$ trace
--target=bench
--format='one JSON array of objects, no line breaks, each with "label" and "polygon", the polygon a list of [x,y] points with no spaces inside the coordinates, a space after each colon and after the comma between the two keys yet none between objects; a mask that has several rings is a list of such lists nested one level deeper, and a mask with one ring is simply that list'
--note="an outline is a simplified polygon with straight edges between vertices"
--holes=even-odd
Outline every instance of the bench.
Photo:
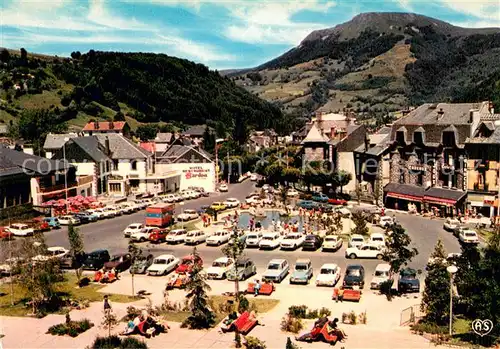
[{"label": "bench", "polygon": [[339,294],[339,289],[335,287],[332,299],[337,300],[337,299],[344,301],[344,300],[348,301],[352,301],[359,302],[361,298],[361,292],[360,290],[348,289],[344,289],[342,299],[338,299]]},{"label": "bench", "polygon": [[231,325],[231,327],[234,327],[238,329],[238,332],[245,335],[249,333],[251,329],[257,325],[257,320],[255,319],[251,319],[250,316],[250,312],[246,311],[237,318]]},{"label": "bench", "polygon": [[[269,283],[262,283],[258,294],[261,295],[270,295],[273,293],[274,289],[274,288],[273,284]],[[247,294],[254,294],[254,283],[249,283],[247,289]]]},{"label": "bench", "polygon": [[333,345],[337,343],[338,338],[336,334],[329,334],[328,329],[328,323],[326,323],[321,330],[318,336],[320,335],[323,336],[324,341]]}]

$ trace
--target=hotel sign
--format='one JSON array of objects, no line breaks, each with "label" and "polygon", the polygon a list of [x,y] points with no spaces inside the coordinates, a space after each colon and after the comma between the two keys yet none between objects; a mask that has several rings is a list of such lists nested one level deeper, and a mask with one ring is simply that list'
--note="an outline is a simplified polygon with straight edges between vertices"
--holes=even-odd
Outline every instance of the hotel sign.
[{"label": "hotel sign", "polygon": [[411,164],[413,165],[408,165],[408,169],[412,171],[425,171],[425,165],[419,164]]}]

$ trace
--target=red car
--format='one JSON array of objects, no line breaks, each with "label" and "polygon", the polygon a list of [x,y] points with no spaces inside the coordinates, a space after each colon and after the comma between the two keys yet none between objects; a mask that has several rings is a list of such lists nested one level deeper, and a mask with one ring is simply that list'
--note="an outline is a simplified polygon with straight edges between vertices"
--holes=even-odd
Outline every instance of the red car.
[{"label": "red car", "polygon": [[347,205],[348,202],[346,200],[340,199],[330,198],[329,200],[328,198],[328,203],[334,205],[343,205],[343,206]]},{"label": "red car", "polygon": [[12,239],[14,235],[5,227],[0,227],[0,240],[7,240]]},{"label": "red car", "polygon": [[36,218],[35,218],[30,222],[28,224],[33,227],[36,232],[43,232],[48,231],[51,229],[50,226],[48,222],[44,221],[42,217],[38,217]]},{"label": "red car", "polygon": [[[194,257],[193,255],[189,255],[182,258],[180,265],[176,268],[175,272],[179,274],[189,273],[191,272],[194,265]],[[198,258],[197,262],[201,267],[203,264],[202,258]]]},{"label": "red car", "polygon": [[153,243],[158,243],[165,242],[166,240],[167,234],[168,236],[169,230],[167,229],[154,229],[149,236],[149,241],[151,241]]}]

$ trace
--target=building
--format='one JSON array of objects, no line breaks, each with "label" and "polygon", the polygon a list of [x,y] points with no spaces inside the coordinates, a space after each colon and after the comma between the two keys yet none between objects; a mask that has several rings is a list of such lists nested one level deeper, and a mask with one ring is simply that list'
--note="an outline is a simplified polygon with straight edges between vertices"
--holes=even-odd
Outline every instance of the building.
[{"label": "building", "polygon": [[414,204],[417,210],[431,210],[442,215],[453,215],[464,211],[466,207],[467,175],[467,154],[465,148],[466,140],[474,135],[476,130],[485,114],[490,114],[488,101],[481,103],[451,103],[425,104],[413,110],[407,115],[394,123],[391,130],[390,181],[384,188],[384,199],[386,207],[393,207],[399,209],[407,209],[409,203]]},{"label": "building", "polygon": [[161,153],[165,152],[170,145],[174,140],[174,134],[170,132],[165,133],[159,132],[156,136],[154,140],[156,152],[161,152]]},{"label": "building", "polygon": [[182,132],[181,136],[186,137],[184,138],[189,138],[197,144],[202,144],[204,134],[207,128],[208,127],[209,131],[214,132],[212,131],[214,130],[209,127],[205,125],[193,125],[183,132]]},{"label": "building", "polygon": [[53,157],[54,153],[61,149],[65,143],[69,140],[73,138],[78,137],[78,134],[74,133],[60,134],[55,134],[49,133],[46,137],[43,147],[45,153],[45,157],[49,159]]},{"label": "building", "polygon": [[262,149],[270,147],[276,145],[278,142],[278,136],[274,130],[269,129],[262,131],[254,131],[251,133],[245,146],[247,151],[256,153]]},{"label": "building", "polygon": [[85,136],[90,136],[100,134],[118,134],[127,137],[130,135],[130,128],[128,124],[124,121],[115,121],[117,122],[109,121],[90,121],[83,127],[82,131]]},{"label": "building", "polygon": [[68,140],[65,144],[63,149],[56,150],[52,158],[53,159],[63,160],[64,158],[76,168],[76,174],[77,178],[84,177],[92,177],[92,181],[87,188],[80,188],[79,195],[86,196],[97,196],[106,193],[107,189],[108,177],[111,173],[112,161],[110,157],[109,141],[102,145],[96,136],[88,136],[84,137],[75,137]]},{"label": "building", "polygon": [[30,181],[30,177],[23,169],[11,160],[7,154],[4,154],[5,147],[0,145],[0,209],[7,209],[7,208],[25,204],[31,202]]},{"label": "building", "polygon": [[178,189],[182,190],[191,187],[202,187],[207,192],[214,192],[216,179],[215,174],[215,163],[212,159],[211,155],[202,149],[192,146],[177,145],[175,144],[169,147],[162,155],[156,158],[155,172],[162,174],[173,172],[180,174],[180,181]]}]

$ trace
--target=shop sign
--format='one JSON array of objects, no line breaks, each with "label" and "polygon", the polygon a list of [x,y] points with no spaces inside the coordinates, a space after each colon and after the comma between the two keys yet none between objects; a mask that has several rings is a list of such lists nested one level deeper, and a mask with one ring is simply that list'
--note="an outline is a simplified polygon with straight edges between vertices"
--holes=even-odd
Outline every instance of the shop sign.
[{"label": "shop sign", "polygon": [[202,167],[200,166],[193,166],[183,170],[183,172],[185,179],[189,180],[190,179],[204,179],[208,178],[208,177],[210,170]]}]

